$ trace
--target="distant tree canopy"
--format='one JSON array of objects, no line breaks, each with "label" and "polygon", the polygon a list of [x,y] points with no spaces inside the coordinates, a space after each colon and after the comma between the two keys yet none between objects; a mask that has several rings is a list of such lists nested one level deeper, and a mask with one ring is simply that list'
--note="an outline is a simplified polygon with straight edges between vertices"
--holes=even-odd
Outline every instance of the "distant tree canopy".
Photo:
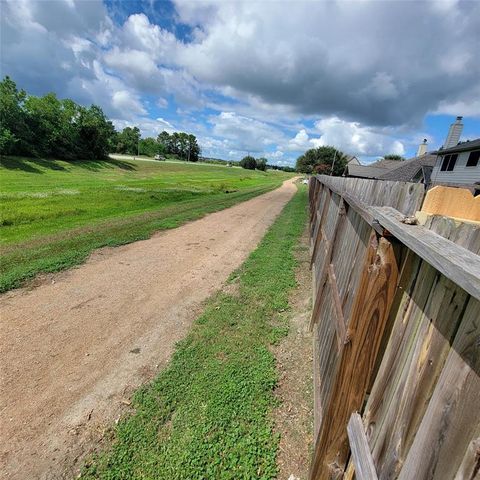
[{"label": "distant tree canopy", "polygon": [[267,167],[267,159],[262,157],[258,159],[256,159],[256,169],[263,171],[266,171]]},{"label": "distant tree canopy", "polygon": [[106,117],[101,109],[94,105],[87,108],[79,105],[70,99],[59,100],[53,92],[41,97],[30,96],[23,90],[18,90],[14,81],[7,76],[0,83],[0,153],[7,154],[29,156],[41,156],[68,159],[89,159],[106,157],[111,149],[111,140],[115,133],[114,126]]},{"label": "distant tree canopy", "polygon": [[185,160],[198,161],[200,149],[195,136],[182,132],[169,133],[163,131],[156,139],[151,137],[142,139],[139,127],[126,127],[120,132],[116,131],[113,124],[105,115],[100,107],[93,105],[87,108],[80,105],[69,99],[59,100],[53,92],[41,97],[29,95],[23,90],[18,90],[14,81],[7,76],[0,82],[0,154],[65,159],[97,159],[106,158],[110,152],[134,155],[141,154],[151,156],[169,153],[174,154]]},{"label": "distant tree canopy", "polygon": [[261,171],[266,171],[267,167],[267,159],[263,157],[256,159],[252,156],[250,155],[246,155],[239,163],[239,165],[243,168],[253,170],[257,169]]},{"label": "distant tree canopy", "polygon": [[[297,172],[310,174],[313,173],[318,173],[330,175],[342,175],[343,172],[347,163],[347,158],[344,153],[330,146],[323,146],[307,150],[304,154],[297,158],[296,165]],[[332,172],[332,165],[334,161],[333,170]]]},{"label": "distant tree canopy", "polygon": [[188,161],[198,162],[201,151],[196,139],[195,135],[182,132],[175,132],[171,134],[163,130],[157,137],[157,141],[160,146],[162,153],[167,153],[176,155],[181,158]]},{"label": "distant tree canopy", "polygon": [[137,155],[139,152],[139,146],[141,135],[140,131],[138,127],[126,127],[120,132],[116,134],[116,145],[115,152],[123,154]]},{"label": "distant tree canopy", "polygon": [[403,161],[406,159],[403,156],[395,154],[388,154],[383,157],[386,160]]},{"label": "distant tree canopy", "polygon": [[246,169],[255,170],[256,168],[256,161],[254,157],[249,155],[248,155],[243,158],[242,159],[239,163],[241,167]]}]

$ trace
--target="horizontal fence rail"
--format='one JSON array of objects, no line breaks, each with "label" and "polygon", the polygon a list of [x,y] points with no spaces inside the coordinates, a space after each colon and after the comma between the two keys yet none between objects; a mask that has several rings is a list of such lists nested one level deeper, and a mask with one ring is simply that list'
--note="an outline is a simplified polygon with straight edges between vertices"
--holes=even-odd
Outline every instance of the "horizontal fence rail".
[{"label": "horizontal fence rail", "polygon": [[425,195],[424,185],[419,184],[321,176],[311,177],[309,188],[311,259],[313,286],[313,304],[311,324],[314,340],[315,447],[310,472],[310,479],[370,478],[387,479],[470,479],[479,473],[478,446],[480,442],[480,256],[480,230],[478,224],[461,223],[444,217],[424,215],[421,226],[415,215],[421,209]]}]

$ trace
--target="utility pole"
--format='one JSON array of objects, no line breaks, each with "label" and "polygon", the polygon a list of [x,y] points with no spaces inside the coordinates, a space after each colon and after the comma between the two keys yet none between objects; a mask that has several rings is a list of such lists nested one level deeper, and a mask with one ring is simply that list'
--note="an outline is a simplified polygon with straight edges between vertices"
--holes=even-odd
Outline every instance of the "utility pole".
[{"label": "utility pole", "polygon": [[330,176],[332,176],[335,163],[336,158],[337,150],[335,149],[332,165]]}]

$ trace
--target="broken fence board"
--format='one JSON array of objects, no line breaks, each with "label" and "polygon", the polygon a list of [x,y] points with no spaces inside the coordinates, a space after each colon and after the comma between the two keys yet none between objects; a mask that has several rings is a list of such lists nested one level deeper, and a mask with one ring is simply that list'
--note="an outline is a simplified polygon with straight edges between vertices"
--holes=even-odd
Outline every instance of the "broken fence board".
[{"label": "broken fence board", "polygon": [[347,430],[353,462],[355,469],[355,475],[357,480],[378,480],[377,474],[367,440],[362,420],[359,414],[355,412],[351,416],[347,426]]}]

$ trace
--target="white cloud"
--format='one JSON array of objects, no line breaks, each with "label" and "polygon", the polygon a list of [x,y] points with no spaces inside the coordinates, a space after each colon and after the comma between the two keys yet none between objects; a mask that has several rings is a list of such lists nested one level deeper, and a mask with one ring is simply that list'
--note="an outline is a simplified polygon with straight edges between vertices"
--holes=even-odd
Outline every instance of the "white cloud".
[{"label": "white cloud", "polygon": [[289,141],[286,148],[291,151],[295,151],[297,152],[306,150],[314,146],[305,129],[301,129],[296,135],[296,136]]},{"label": "white cloud", "polygon": [[234,141],[238,150],[257,152],[262,152],[269,146],[283,141],[285,138],[284,134],[278,129],[266,123],[251,118],[238,115],[233,112],[222,112],[217,116],[210,117],[210,121],[213,125],[213,133],[217,136],[222,137],[228,140]]},{"label": "white cloud", "polygon": [[[204,83],[216,86],[259,98],[268,105],[286,105],[303,115],[337,115],[369,125],[400,125],[420,121],[427,112],[433,110],[447,97],[469,102],[480,75],[477,47],[480,42],[480,2],[419,2],[413,10],[401,2],[297,2],[288,4],[288,16],[283,2],[207,2],[178,3],[177,7],[181,20],[202,29],[202,34],[178,51],[178,62]],[[444,75],[446,67],[456,74]]]},{"label": "white cloud", "polygon": [[120,111],[128,111],[132,114],[146,114],[146,111],[139,100],[132,93],[125,90],[121,90],[113,93],[112,98],[112,106]]},{"label": "white cloud", "polygon": [[337,117],[331,117],[320,120],[315,123],[316,130],[320,133],[320,137],[311,140],[315,146],[333,145],[346,153],[358,156],[382,156],[386,154],[395,154],[402,155],[406,152],[403,143],[398,140],[393,139],[389,132],[385,132],[380,129],[375,129],[371,127],[362,126],[356,122],[349,122],[342,120]]}]

